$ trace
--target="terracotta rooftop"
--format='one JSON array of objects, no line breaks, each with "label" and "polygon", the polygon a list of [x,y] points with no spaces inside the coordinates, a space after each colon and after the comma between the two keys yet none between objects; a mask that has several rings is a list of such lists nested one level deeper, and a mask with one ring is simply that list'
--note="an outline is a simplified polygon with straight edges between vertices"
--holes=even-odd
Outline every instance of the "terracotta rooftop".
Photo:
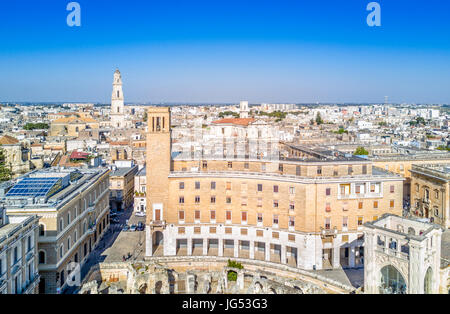
[{"label": "terracotta rooftop", "polygon": [[223,119],[212,122],[215,124],[233,124],[238,125],[247,126],[251,123],[255,121],[255,119],[253,118],[225,118],[227,119]]},{"label": "terracotta rooftop", "polygon": [[20,142],[17,139],[8,135],[6,135],[0,138],[0,145],[12,145],[17,144]]}]

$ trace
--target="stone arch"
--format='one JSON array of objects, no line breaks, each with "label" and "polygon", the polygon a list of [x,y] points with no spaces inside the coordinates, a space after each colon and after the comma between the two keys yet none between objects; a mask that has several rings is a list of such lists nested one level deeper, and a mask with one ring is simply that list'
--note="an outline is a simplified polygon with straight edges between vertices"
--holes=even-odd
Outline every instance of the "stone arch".
[{"label": "stone arch", "polygon": [[264,292],[263,287],[263,285],[258,281],[259,282],[255,282],[254,287],[255,287],[254,289],[254,293],[257,294],[262,294]]},{"label": "stone arch", "polygon": [[424,293],[427,294],[432,294],[433,292],[433,272],[431,267],[428,267],[428,268],[425,275],[424,282]]},{"label": "stone arch", "polygon": [[303,290],[299,287],[295,285],[292,287],[300,293],[300,294],[304,294]]},{"label": "stone arch", "polygon": [[156,282],[155,285],[155,294],[161,294],[161,291],[163,284],[161,280],[160,280]]},{"label": "stone arch", "polygon": [[269,294],[277,294],[277,292],[275,288],[271,287],[270,287],[268,291]]},{"label": "stone arch", "polygon": [[141,285],[140,285],[138,290],[139,292],[139,294],[147,294],[147,289],[148,287],[146,283],[145,283]]},{"label": "stone arch", "polygon": [[391,264],[388,264],[381,268],[380,269],[380,275],[379,290],[380,294],[406,294],[407,290],[407,283],[404,276],[398,268]]}]

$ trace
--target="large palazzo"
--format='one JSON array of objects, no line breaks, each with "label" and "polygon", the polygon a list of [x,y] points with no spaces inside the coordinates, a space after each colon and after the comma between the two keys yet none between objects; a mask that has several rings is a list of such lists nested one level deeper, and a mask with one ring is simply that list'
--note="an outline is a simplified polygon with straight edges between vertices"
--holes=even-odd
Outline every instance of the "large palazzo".
[{"label": "large palazzo", "polygon": [[283,146],[289,153],[288,157],[253,157],[247,152],[242,156],[195,154],[183,154],[172,150],[170,116],[170,108],[150,108],[148,112],[147,157],[147,205],[146,256],[214,256],[258,260],[285,264],[306,270],[345,267],[361,267],[364,261],[363,236],[362,226],[365,222],[374,221],[386,213],[402,215],[403,177],[373,166],[371,161],[355,157],[350,157],[334,152],[317,154],[294,146]]}]

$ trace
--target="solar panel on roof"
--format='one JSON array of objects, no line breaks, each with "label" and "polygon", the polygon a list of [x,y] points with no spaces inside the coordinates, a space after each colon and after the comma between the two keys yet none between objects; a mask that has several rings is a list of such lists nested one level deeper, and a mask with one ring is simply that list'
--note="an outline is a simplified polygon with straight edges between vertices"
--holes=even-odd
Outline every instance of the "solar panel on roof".
[{"label": "solar panel on roof", "polygon": [[[6,195],[6,197],[42,197],[47,196],[51,190],[55,187],[60,180],[60,178],[25,178],[16,184]],[[51,192],[56,192],[59,190],[55,190]]]}]

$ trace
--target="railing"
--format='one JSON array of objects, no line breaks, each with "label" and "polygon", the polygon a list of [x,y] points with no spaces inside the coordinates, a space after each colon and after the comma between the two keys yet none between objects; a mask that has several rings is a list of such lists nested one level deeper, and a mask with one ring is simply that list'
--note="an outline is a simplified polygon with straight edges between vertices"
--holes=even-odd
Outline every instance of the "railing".
[{"label": "railing", "polygon": [[86,208],[88,209],[86,209],[88,213],[92,213],[95,209],[95,204],[91,204]]},{"label": "railing", "polygon": [[337,237],[338,231],[339,230],[335,227],[332,228],[334,229],[326,229],[322,227],[321,228],[321,236],[330,236]]}]

